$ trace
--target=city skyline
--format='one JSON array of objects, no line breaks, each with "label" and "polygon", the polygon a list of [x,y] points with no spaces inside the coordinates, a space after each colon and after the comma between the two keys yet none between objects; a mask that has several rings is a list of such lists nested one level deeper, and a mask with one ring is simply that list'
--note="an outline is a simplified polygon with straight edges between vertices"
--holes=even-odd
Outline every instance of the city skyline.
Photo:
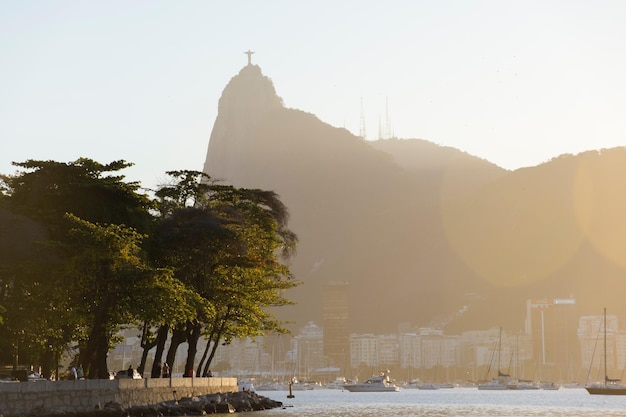
[{"label": "city skyline", "polygon": [[[335,364],[325,351],[324,328],[311,320],[290,336],[272,336],[234,340],[232,344],[219,347],[215,359],[216,373],[241,377],[254,377],[264,380],[282,380],[294,377],[304,380],[330,382],[339,377],[363,379],[370,376],[364,374],[380,368],[393,368],[399,380],[417,379],[423,382],[475,382],[488,379],[496,371],[510,374],[516,378],[537,381],[549,381],[561,384],[577,382],[585,385],[588,374],[594,380],[604,364],[597,347],[599,334],[603,329],[603,315],[579,316],[572,327],[562,326],[565,316],[571,323],[575,310],[559,311],[557,306],[549,318],[544,317],[544,329],[556,330],[562,334],[576,334],[574,342],[571,337],[559,338],[547,337],[548,353],[536,347],[545,343],[537,329],[532,326],[521,332],[511,332],[499,327],[469,330],[454,334],[447,334],[441,329],[415,326],[408,323],[398,323],[398,332],[385,334],[353,333],[349,334],[350,356],[347,366]],[[610,372],[616,374],[626,366],[626,328],[620,328],[618,318],[610,313],[607,317],[608,355],[606,359]],[[573,299],[527,300],[529,315],[522,320],[528,322],[537,317],[537,305],[554,306],[560,301],[565,302],[559,307],[576,305]],[[130,360],[129,348],[118,348],[111,354],[112,364],[121,359]],[[137,355],[141,352],[136,346],[133,354]],[[178,372],[176,363],[172,372]]]}]

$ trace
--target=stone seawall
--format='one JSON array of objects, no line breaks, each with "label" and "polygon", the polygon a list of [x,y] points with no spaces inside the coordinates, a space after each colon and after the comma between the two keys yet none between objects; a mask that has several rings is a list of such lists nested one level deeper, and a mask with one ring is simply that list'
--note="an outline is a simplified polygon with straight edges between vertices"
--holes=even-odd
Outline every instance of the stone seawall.
[{"label": "stone seawall", "polygon": [[52,414],[68,412],[79,412],[92,411],[110,402],[118,403],[125,408],[137,406],[153,405],[162,402],[188,397],[218,393],[234,392],[238,390],[236,378],[226,378],[213,377],[209,378],[195,378],[147,379],[135,380],[131,379],[109,380],[45,381],[10,383],[0,383],[0,416],[7,417],[40,413]]}]

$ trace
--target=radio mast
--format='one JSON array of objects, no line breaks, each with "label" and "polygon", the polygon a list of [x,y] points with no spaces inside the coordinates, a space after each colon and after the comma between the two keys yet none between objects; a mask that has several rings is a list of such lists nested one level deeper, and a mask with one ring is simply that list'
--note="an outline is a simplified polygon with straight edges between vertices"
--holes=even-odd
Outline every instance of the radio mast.
[{"label": "radio mast", "polygon": [[360,125],[359,136],[364,139],[366,139],[366,130],[365,117],[364,110],[363,99],[361,96],[360,122]]}]

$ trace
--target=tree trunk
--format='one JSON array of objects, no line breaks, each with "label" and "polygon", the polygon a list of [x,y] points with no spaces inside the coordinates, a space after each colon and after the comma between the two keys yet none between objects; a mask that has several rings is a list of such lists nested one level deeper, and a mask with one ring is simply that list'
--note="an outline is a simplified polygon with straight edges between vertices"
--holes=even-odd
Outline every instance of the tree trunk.
[{"label": "tree trunk", "polygon": [[210,364],[211,364],[216,352],[218,345],[219,339],[213,343],[213,344],[209,358],[206,363],[204,373],[208,375]]},{"label": "tree trunk", "polygon": [[81,358],[87,362],[80,364],[85,368],[89,378],[102,379],[108,379],[109,376],[107,364],[108,346],[108,337],[104,320],[97,320],[94,324],[86,344],[86,351],[84,357],[81,353]]},{"label": "tree trunk", "polygon": [[76,364],[83,367],[85,374],[88,378],[97,379],[109,379],[109,371],[107,365],[107,357],[108,353],[110,336],[109,325],[109,301],[103,298],[93,315],[93,320],[91,330],[85,343],[85,356],[81,350],[80,358],[83,361]]},{"label": "tree trunk", "polygon": [[199,362],[197,370],[197,375],[204,377],[208,376],[207,375],[207,371],[208,367],[206,367],[203,371],[203,366],[207,357],[211,344],[212,338],[212,333],[206,338],[207,342],[207,343],[200,361]]},{"label": "tree trunk", "polygon": [[173,373],[174,370],[174,364],[176,357],[176,353],[179,345],[185,342],[187,337],[187,333],[185,328],[173,329],[172,333],[170,345],[166,358],[166,362],[170,368]]},{"label": "tree trunk", "polygon": [[195,322],[190,325],[188,336],[188,351],[186,363],[185,368],[186,372],[184,373],[190,375],[193,373],[196,353],[197,353],[197,344],[201,334],[202,324]]},{"label": "tree trunk", "polygon": [[[231,313],[231,307],[229,306],[226,311],[226,312],[222,318],[218,329],[211,333],[214,335],[214,343],[211,352],[204,369],[204,374],[208,374],[210,364],[211,364],[216,352],[218,345],[220,339],[224,332],[227,323],[231,316],[230,311]],[[217,324],[214,327],[215,330],[217,328]]]},{"label": "tree trunk", "polygon": [[[169,325],[162,325],[157,332],[157,336],[155,342],[157,348],[155,354],[153,362],[151,371],[151,375],[153,378],[161,375],[162,357],[163,353],[165,349],[165,344],[169,331]],[[171,370],[171,365],[167,363]]]},{"label": "tree trunk", "polygon": [[[215,346],[216,348],[217,342],[212,342],[212,338],[211,338],[207,340],[207,344],[205,352],[205,355],[207,355],[209,351],[210,347],[213,355]],[[206,377],[208,374],[209,368],[212,360],[212,356],[208,356],[210,357],[206,360],[206,365],[205,363],[204,368],[202,371],[202,375]]]},{"label": "tree trunk", "polygon": [[156,345],[156,340],[151,342],[147,341],[148,327],[148,323],[144,322],[142,333],[142,338],[140,342],[140,345],[142,349],[142,356],[138,368],[138,372],[143,375],[145,368],[145,366],[147,359],[148,352]]},{"label": "tree trunk", "polygon": [[48,341],[49,348],[45,349],[42,356],[42,376],[49,380],[55,369],[55,353],[52,346],[52,342]]},{"label": "tree trunk", "polygon": [[106,331],[102,331],[98,337],[95,347],[96,374],[98,379],[109,379],[109,372],[107,363],[108,351],[108,343],[109,339],[107,336]]}]

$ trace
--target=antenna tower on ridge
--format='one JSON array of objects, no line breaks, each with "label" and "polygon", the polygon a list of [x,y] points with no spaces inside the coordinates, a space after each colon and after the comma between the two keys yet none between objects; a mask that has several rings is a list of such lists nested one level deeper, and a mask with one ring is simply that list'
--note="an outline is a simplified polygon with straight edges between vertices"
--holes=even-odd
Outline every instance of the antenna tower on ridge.
[{"label": "antenna tower on ridge", "polygon": [[361,96],[360,122],[360,127],[359,136],[364,139],[366,139],[366,130],[365,119],[363,102],[363,98]]},{"label": "antenna tower on ridge", "polygon": [[384,126],[381,119],[381,115],[379,113],[379,118],[378,139],[381,140],[390,139],[395,137],[395,133],[394,133],[392,128],[390,119],[388,102],[388,98],[386,96],[385,103],[385,117]]},{"label": "antenna tower on ridge", "polygon": [[393,136],[390,119],[388,105],[388,97],[386,97],[386,133],[385,131],[386,138],[384,139],[389,139],[393,137]]}]

